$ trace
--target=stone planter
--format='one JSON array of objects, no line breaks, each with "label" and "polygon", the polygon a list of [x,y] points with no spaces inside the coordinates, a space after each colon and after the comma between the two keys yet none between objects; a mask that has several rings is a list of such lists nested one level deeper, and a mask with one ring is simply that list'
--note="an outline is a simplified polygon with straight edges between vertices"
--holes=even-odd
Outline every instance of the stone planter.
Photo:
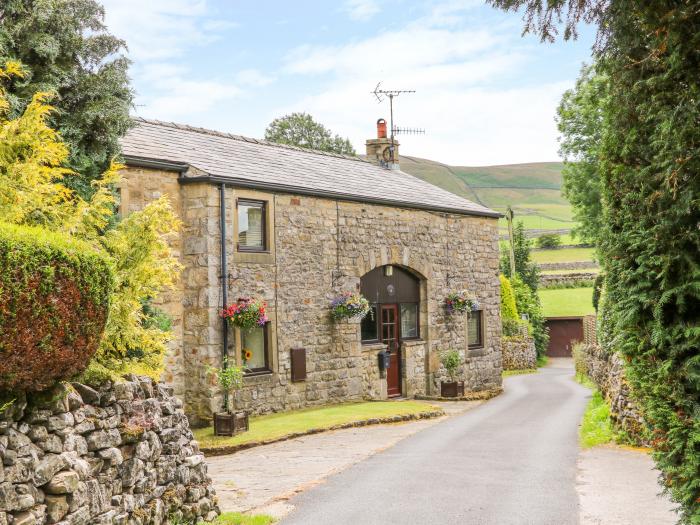
[{"label": "stone planter", "polygon": [[214,434],[217,436],[232,436],[239,433],[247,431],[249,428],[249,417],[247,412],[243,411],[232,413],[227,412],[214,414]]},{"label": "stone planter", "polygon": [[464,381],[457,381],[447,382],[443,381],[441,384],[441,397],[460,397],[464,396]]}]

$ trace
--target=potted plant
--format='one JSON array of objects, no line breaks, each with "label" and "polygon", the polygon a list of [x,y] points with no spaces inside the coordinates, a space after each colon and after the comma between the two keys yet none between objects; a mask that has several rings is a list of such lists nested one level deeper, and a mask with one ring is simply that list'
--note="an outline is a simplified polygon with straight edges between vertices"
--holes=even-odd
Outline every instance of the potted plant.
[{"label": "potted plant", "polygon": [[460,290],[462,291],[452,292],[447,295],[445,299],[445,305],[448,313],[452,314],[455,313],[461,313],[474,311],[479,309],[479,303],[474,294],[466,290]]},{"label": "potted plant", "polygon": [[460,381],[456,381],[456,374],[460,364],[460,356],[458,350],[449,350],[441,354],[441,362],[451,380],[449,382],[443,381],[441,383],[441,397],[456,397],[464,395],[464,382]]},{"label": "potted plant", "polygon": [[231,399],[243,385],[243,367],[237,366],[228,363],[228,359],[224,358],[223,367],[211,369],[215,375],[217,384],[224,391],[223,411],[214,414],[214,434],[217,436],[232,436],[243,431],[247,431],[249,427],[248,414],[246,411],[233,411],[231,408]]},{"label": "potted plant", "polygon": [[345,291],[331,302],[331,316],[335,321],[348,320],[360,320],[366,316],[370,310],[370,305],[366,298],[359,293],[355,292]]}]

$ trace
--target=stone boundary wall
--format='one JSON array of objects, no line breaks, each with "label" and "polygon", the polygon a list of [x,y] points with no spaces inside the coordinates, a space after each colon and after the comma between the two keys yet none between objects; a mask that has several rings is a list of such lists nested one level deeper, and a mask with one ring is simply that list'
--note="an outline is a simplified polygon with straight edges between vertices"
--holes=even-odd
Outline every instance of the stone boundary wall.
[{"label": "stone boundary wall", "polygon": [[643,418],[630,393],[630,389],[625,377],[624,363],[621,357],[616,353],[608,353],[599,346],[594,344],[582,344],[575,347],[575,360],[576,372],[588,376],[596,385],[611,407],[611,416],[616,427],[626,432],[628,436],[641,444],[645,444],[643,430],[645,426]]},{"label": "stone boundary wall", "polygon": [[544,288],[570,285],[577,282],[584,281],[594,281],[598,274],[593,272],[575,272],[577,273],[559,274],[539,274],[539,284]]},{"label": "stone boundary wall", "polygon": [[542,263],[538,264],[540,270],[566,270],[589,269],[595,269],[599,268],[598,262],[590,261],[581,261],[577,262],[571,262],[549,263]]},{"label": "stone boundary wall", "polygon": [[525,335],[517,336],[502,336],[502,348],[503,370],[515,370],[532,369],[537,368],[537,355],[533,337]]},{"label": "stone boundary wall", "polygon": [[172,389],[145,377],[129,376],[127,380],[114,384],[109,383],[97,390],[81,384],[61,384],[48,393],[36,395],[28,401],[22,396],[0,415],[0,525],[60,524],[65,525],[153,525],[210,521],[218,515],[215,495],[204,458],[194,439],[180,401],[172,395]]}]

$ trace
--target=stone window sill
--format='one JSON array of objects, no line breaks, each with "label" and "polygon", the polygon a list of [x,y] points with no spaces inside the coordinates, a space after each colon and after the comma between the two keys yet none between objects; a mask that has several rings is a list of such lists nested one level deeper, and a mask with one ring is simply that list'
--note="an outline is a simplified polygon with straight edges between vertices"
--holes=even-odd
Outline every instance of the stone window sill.
[{"label": "stone window sill", "polygon": [[418,346],[423,345],[425,344],[425,340],[421,339],[409,339],[411,340],[406,340],[402,341],[402,344],[406,347]]},{"label": "stone window sill", "polygon": [[248,385],[251,384],[256,384],[269,382],[272,380],[273,372],[271,371],[261,371],[263,372],[258,372],[246,374],[243,376],[244,384]]},{"label": "stone window sill", "polygon": [[385,350],[387,347],[387,345],[383,343],[363,343],[362,346],[362,351],[376,351]]}]

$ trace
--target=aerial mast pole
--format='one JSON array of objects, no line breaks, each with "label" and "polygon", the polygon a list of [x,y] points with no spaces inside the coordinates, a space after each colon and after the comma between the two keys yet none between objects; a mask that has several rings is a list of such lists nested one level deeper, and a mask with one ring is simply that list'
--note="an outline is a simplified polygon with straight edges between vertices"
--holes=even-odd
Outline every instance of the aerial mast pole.
[{"label": "aerial mast pole", "polygon": [[400,129],[396,127],[394,123],[393,106],[393,98],[403,93],[415,93],[415,90],[386,90],[380,89],[381,82],[379,82],[372,93],[377,99],[380,104],[383,100],[382,96],[386,96],[389,98],[390,106],[390,141],[391,163],[396,164],[395,143],[395,135],[400,133],[407,134],[422,134],[426,132],[422,129],[414,129],[404,128]]}]

